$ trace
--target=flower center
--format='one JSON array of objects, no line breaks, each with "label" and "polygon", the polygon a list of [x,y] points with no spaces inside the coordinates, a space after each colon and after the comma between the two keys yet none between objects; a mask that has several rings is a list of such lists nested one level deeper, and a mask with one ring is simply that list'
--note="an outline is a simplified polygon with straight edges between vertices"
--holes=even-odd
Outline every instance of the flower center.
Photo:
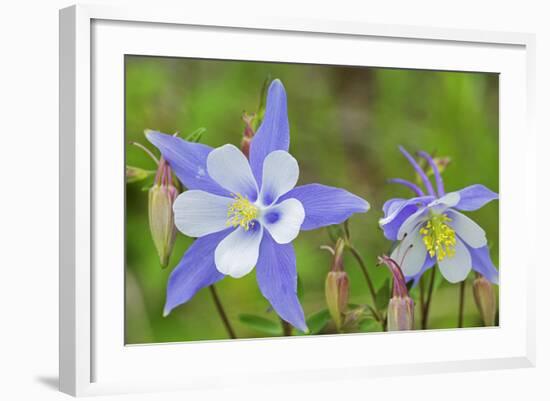
[{"label": "flower center", "polygon": [[437,256],[437,260],[441,261],[446,257],[451,257],[455,255],[456,237],[455,232],[447,223],[451,221],[449,217],[443,214],[433,214],[424,226],[420,229],[420,233],[423,237],[423,241],[431,257]]},{"label": "flower center", "polygon": [[254,221],[258,216],[259,211],[257,207],[246,198],[239,194],[232,194],[234,201],[228,208],[227,217],[228,215],[227,225],[235,227],[241,226],[246,232],[252,226],[254,226]]}]

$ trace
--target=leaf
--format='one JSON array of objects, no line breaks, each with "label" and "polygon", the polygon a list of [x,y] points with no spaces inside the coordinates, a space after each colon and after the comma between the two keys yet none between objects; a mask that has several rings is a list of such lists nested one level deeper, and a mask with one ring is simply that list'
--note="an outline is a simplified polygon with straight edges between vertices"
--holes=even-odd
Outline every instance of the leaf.
[{"label": "leaf", "polygon": [[150,170],[146,170],[138,167],[126,165],[126,182],[128,183],[132,183],[141,181],[155,174],[157,172]]},{"label": "leaf", "polygon": [[266,333],[272,335],[283,335],[282,327],[277,321],[277,323],[263,317],[255,315],[249,314],[240,314],[238,317],[241,322],[249,327],[261,332]]},{"label": "leaf", "polygon": [[327,325],[331,318],[328,309],[324,309],[311,315],[306,319],[306,323],[309,329],[310,334],[317,334],[323,330],[326,325]]},{"label": "leaf", "polygon": [[186,141],[193,142],[199,142],[201,139],[203,134],[206,130],[206,128],[202,127],[201,127],[191,133],[186,137],[185,138]]},{"label": "leaf", "polygon": [[381,310],[385,310],[387,308],[390,298],[390,280],[386,279],[382,285],[378,290],[376,296],[376,305],[377,309]]},{"label": "leaf", "polygon": [[382,331],[382,328],[379,322],[373,319],[368,318],[363,320],[359,323],[359,330],[362,332],[378,332]]}]

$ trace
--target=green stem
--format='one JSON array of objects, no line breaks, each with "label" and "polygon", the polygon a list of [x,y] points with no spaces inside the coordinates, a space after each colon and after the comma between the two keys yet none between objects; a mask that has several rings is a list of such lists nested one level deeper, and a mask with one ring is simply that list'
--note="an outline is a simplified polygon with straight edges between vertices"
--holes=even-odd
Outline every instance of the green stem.
[{"label": "green stem", "polygon": [[282,319],[281,320],[283,331],[284,336],[292,336],[292,328],[290,324]]},{"label": "green stem", "polygon": [[220,299],[213,284],[209,288],[215,304],[217,310],[220,316],[230,338],[235,340],[237,337],[230,323],[222,304]]},{"label": "green stem", "polygon": [[349,220],[346,220],[344,223],[344,231],[346,238],[348,242],[351,242],[351,235],[349,227]]},{"label": "green stem", "polygon": [[153,153],[147,148],[143,145],[137,142],[130,142],[130,144],[135,146],[139,148],[145,152],[158,166],[160,162],[159,161]]},{"label": "green stem", "polygon": [[464,298],[465,292],[466,280],[465,280],[460,283],[459,300],[458,324],[458,328],[462,328],[463,326],[464,306]]},{"label": "green stem", "polygon": [[424,315],[425,301],[425,296],[424,279],[422,276],[419,281],[420,300],[420,304],[421,320],[422,320]]},{"label": "green stem", "polygon": [[369,274],[363,259],[357,250],[352,245],[348,243],[347,246],[351,253],[357,261],[362,271],[367,283],[372,299],[374,310],[376,313],[376,317],[379,322],[383,324],[382,314],[378,309],[376,299],[376,292],[371,278]]},{"label": "green stem", "polygon": [[429,313],[431,302],[434,286],[436,270],[436,267],[434,266],[431,273],[427,299],[425,303],[424,308],[422,319],[421,328],[423,329],[427,329],[427,325],[428,321]]}]

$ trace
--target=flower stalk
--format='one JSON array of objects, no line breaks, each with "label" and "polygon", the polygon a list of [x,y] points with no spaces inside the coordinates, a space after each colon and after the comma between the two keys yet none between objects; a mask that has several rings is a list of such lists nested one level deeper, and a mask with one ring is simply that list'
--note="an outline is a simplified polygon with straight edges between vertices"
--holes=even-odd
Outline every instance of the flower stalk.
[{"label": "flower stalk", "polygon": [[289,323],[282,319],[281,320],[280,318],[283,331],[283,335],[286,336],[292,336],[292,327]]},{"label": "flower stalk", "polygon": [[365,263],[361,255],[353,245],[348,244],[348,249],[354,257],[358,263],[367,283],[369,290],[372,299],[373,305],[376,305],[376,291],[373,284],[372,280],[368,271]]},{"label": "flower stalk", "polygon": [[463,326],[464,314],[464,304],[465,300],[464,298],[465,292],[466,280],[465,280],[460,283],[459,296],[459,305],[458,318],[458,322],[457,326],[458,328],[462,328]]},{"label": "flower stalk", "polygon": [[376,320],[379,321],[382,326],[384,326],[384,318],[382,312],[378,309],[377,304],[377,296],[375,288],[372,280],[369,273],[365,262],[358,250],[353,246],[351,239],[351,235],[349,227],[349,223],[347,219],[344,223],[345,246],[356,260],[365,278],[369,292],[371,296],[372,302],[372,311]]},{"label": "flower stalk", "polygon": [[130,144],[135,146],[139,148],[145,152],[156,164],[158,166],[160,163],[156,156],[147,148],[143,145],[138,142],[130,142]]},{"label": "flower stalk", "polygon": [[228,335],[231,339],[236,339],[237,337],[233,328],[228,318],[218,294],[216,289],[214,285],[209,285],[209,289],[213,299],[217,310],[223,323]]},{"label": "flower stalk", "polygon": [[[423,307],[422,312],[421,329],[427,329],[428,325],[429,314],[434,287],[436,271],[435,267],[433,267],[429,279],[428,291],[426,300]],[[422,276],[421,280],[424,278]]]}]

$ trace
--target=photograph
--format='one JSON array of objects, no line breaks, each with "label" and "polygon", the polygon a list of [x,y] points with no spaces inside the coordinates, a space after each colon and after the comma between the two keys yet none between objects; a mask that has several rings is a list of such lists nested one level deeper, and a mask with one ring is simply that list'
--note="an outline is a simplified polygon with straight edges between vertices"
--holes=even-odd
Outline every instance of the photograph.
[{"label": "photograph", "polygon": [[125,194],[124,336],[126,345],[197,341],[333,335],[365,335],[395,331],[481,328],[499,326],[499,73],[489,73],[231,60],[128,55],[124,55],[124,96]]},{"label": "photograph", "polygon": [[96,397],[100,401],[236,400],[241,401],[345,401],[358,399],[442,401],[508,400],[533,393],[549,401],[550,321],[549,272],[544,254],[549,215],[543,210],[548,200],[550,121],[550,27],[543,3],[461,2],[450,8],[435,0],[374,2],[226,1],[33,0],[3,4],[2,89],[4,119],[3,272],[0,291],[2,309],[0,401],[52,401]]}]

